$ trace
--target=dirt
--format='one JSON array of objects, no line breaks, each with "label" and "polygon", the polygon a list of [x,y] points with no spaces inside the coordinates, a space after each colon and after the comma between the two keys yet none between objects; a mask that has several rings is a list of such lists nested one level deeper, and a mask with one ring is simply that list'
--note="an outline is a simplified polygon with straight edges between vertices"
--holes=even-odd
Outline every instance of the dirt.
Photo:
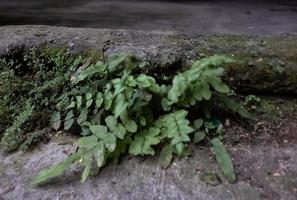
[{"label": "dirt", "polygon": [[[245,121],[233,119],[225,121],[225,141],[229,146],[230,149],[238,149],[232,152],[232,157],[237,173],[238,182],[242,181],[261,190],[259,198],[264,199],[284,199],[289,198],[282,195],[279,191],[286,190],[293,195],[293,200],[297,195],[297,168],[296,163],[292,155],[296,152],[297,136],[296,137],[297,121],[297,117],[296,113],[297,105],[295,100],[272,97],[262,97],[262,101],[258,108],[255,121]],[[260,161],[258,155],[253,151],[261,146],[263,148],[264,159]],[[294,164],[288,168],[288,163]],[[246,148],[240,149],[242,146],[251,148]],[[288,152],[293,153],[289,156]],[[281,151],[285,149],[285,153]],[[268,109],[267,105],[270,105]]]},{"label": "dirt", "polygon": [[[295,98],[286,98],[266,96],[257,96],[260,100],[259,105],[254,108],[254,111],[250,110],[255,116],[254,120],[250,120],[248,121],[241,118],[237,118],[236,116],[231,116],[223,122],[226,128],[226,142],[232,145],[242,144],[247,145],[264,145],[273,146],[277,148],[283,146],[294,146],[297,142],[297,135],[294,133],[297,127],[297,103]],[[229,124],[231,120],[233,123]]]}]

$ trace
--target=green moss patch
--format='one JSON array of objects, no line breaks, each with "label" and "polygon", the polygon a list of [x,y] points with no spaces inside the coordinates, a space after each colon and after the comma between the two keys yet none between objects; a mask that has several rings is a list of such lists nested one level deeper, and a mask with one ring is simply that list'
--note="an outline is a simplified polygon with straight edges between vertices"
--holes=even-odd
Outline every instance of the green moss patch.
[{"label": "green moss patch", "polygon": [[297,41],[295,37],[268,37],[262,38],[242,36],[223,35],[221,36],[215,36],[207,37],[203,40],[199,41],[196,52],[201,56],[207,56],[215,54],[222,54],[236,57],[243,62],[240,64],[226,66],[225,81],[239,93],[252,93],[280,95],[292,96],[297,94]]},{"label": "green moss patch", "polygon": [[[62,94],[68,91],[69,87],[68,81],[71,72],[71,68],[75,67],[81,63],[83,59],[77,56],[71,56],[66,48],[46,48],[42,50],[31,49],[25,52],[20,52],[16,55],[10,55],[0,58],[0,131],[2,139],[1,142],[1,148],[6,151],[12,151],[18,149],[23,143],[23,148],[45,136],[47,131],[40,131],[49,125],[49,119],[54,105],[58,97]],[[29,141],[25,140],[29,137]]]}]

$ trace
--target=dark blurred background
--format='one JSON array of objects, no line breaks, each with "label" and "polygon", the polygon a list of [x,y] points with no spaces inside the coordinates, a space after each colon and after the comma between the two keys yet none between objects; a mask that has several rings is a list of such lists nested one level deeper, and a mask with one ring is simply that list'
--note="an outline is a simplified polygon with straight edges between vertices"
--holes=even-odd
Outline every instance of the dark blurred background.
[{"label": "dark blurred background", "polygon": [[149,30],[176,31],[206,34],[220,33],[243,34],[270,35],[281,34],[297,34],[297,1],[289,0],[285,1],[277,0],[250,1],[206,0],[108,0],[0,0],[0,26],[7,25],[27,25],[35,24],[77,27],[104,28],[118,29]]}]

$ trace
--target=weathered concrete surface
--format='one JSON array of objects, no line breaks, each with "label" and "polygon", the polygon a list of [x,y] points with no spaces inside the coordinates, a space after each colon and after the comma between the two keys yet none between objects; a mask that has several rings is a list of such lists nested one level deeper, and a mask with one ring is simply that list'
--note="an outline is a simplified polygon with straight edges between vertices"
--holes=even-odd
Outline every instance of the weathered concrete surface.
[{"label": "weathered concrete surface", "polygon": [[192,34],[185,34],[173,32],[158,32],[93,29],[71,28],[47,26],[5,26],[0,28],[0,55],[12,54],[22,51],[31,47],[40,47],[46,45],[57,47],[65,45],[69,45],[71,52],[83,52],[87,50],[91,50],[100,54],[103,52],[108,55],[121,52],[130,53],[142,59],[148,59],[151,63],[151,67],[165,68],[169,70],[182,66],[187,65],[195,59],[214,54],[224,54],[238,57],[245,62],[240,65],[231,66],[227,69],[226,80],[234,89],[241,92],[256,93],[269,93],[291,95],[297,95],[297,36],[269,36],[265,37],[247,36],[218,35],[212,36],[204,36]]},{"label": "weathered concrete surface", "polygon": [[[235,200],[295,200],[297,196],[297,138],[296,131],[297,127],[296,100],[277,98],[268,99],[262,98],[261,104],[258,108],[257,120],[246,122],[232,118],[222,121],[224,129],[225,143],[233,161],[238,181],[234,184],[229,184],[222,176],[214,159],[208,147],[195,145],[191,145],[192,156],[180,160],[176,159],[166,171],[160,168],[158,157],[146,158],[124,157],[117,166],[111,164],[106,167],[98,174],[93,176],[84,184],[80,184],[80,177],[81,169],[75,165],[60,177],[54,179],[39,187],[32,187],[31,182],[33,177],[43,169],[62,160],[76,149],[75,138],[62,133],[54,133],[49,144],[40,144],[31,151],[25,152],[18,152],[6,155],[0,154],[0,200],[47,199],[59,199],[63,200],[82,199],[104,199],[145,200],[158,199],[162,200],[181,199],[216,200],[226,199]],[[218,180],[212,182],[212,186],[202,179],[209,171],[212,175],[219,176]]]},{"label": "weathered concrete surface", "polygon": [[214,34],[219,33],[228,34],[273,35],[297,34],[297,5],[295,0],[247,0],[243,1],[233,0],[172,0],[70,0],[0,0],[0,25],[20,25],[37,24],[76,27],[101,28],[140,30],[153,31],[151,30],[174,31],[179,31],[188,33],[207,34]]},{"label": "weathered concrete surface", "polygon": [[216,186],[211,186],[201,181],[200,177],[203,173],[210,172],[218,173],[217,164],[210,157],[210,153],[208,149],[194,148],[193,156],[188,159],[176,160],[169,169],[165,170],[161,169],[159,164],[157,158],[148,159],[128,158],[124,158],[119,166],[108,166],[97,175],[88,180],[84,185],[79,182],[79,169],[75,166],[64,175],[40,187],[33,187],[30,182],[35,175],[42,169],[65,158],[65,156],[74,150],[75,146],[70,144],[64,145],[58,145],[65,140],[70,141],[74,139],[67,137],[56,137],[48,144],[43,144],[36,148],[31,152],[24,153],[20,152],[7,156],[0,156],[0,199],[10,200],[41,199],[59,199],[63,200],[80,199],[124,199],[128,200],[133,199],[145,200],[156,199],[190,199],[213,200],[229,199],[232,200],[255,200],[259,199],[280,200],[295,200],[297,193],[297,156],[296,152],[297,148],[296,144],[283,146],[277,148],[273,145],[267,146],[268,145],[251,146],[241,145],[229,148],[233,158],[238,175],[238,182],[235,184],[228,184],[222,179],[223,183]]},{"label": "weathered concrete surface", "polygon": [[[228,147],[234,161],[238,179],[236,184],[227,184],[219,173],[217,166],[210,154],[208,148],[193,147],[193,155],[190,159],[176,160],[170,168],[165,171],[160,168],[157,158],[144,159],[138,158],[124,158],[119,166],[109,166],[102,170],[100,174],[90,179],[83,186],[79,182],[79,169],[75,167],[64,175],[41,187],[35,188],[30,185],[30,181],[40,170],[61,160],[75,149],[75,145],[64,145],[66,140],[72,144],[73,138],[59,137],[53,138],[50,143],[38,146],[31,152],[18,152],[13,154],[0,156],[0,199],[129,199],[198,199],[207,200],[217,199],[252,200],[256,199],[295,200],[297,195],[297,145],[296,128],[297,122],[296,118],[289,118],[272,129],[260,122],[251,127],[246,128],[233,125],[231,120],[231,130],[226,131],[232,140],[237,136],[239,143],[235,146],[232,141],[227,143],[233,145]],[[0,28],[0,55],[15,54],[31,47],[40,47],[47,44],[57,47],[67,44],[73,52],[79,52],[90,49],[108,54],[119,52],[129,52],[141,58],[149,58],[153,63],[153,67],[166,67],[167,70],[178,65],[188,64],[191,60],[216,53],[239,56],[248,63],[237,70],[235,66],[230,68],[232,73],[238,74],[236,79],[229,80],[235,88],[241,86],[236,83],[252,85],[254,74],[249,72],[262,70],[274,73],[274,79],[279,80],[280,85],[265,84],[271,80],[263,75],[256,79],[257,87],[249,88],[259,91],[271,91],[280,88],[287,93],[296,94],[295,86],[285,80],[295,80],[297,47],[295,36],[281,37],[218,36],[208,36],[188,35],[170,32],[146,32],[116,31],[104,29],[81,29],[41,26],[9,26]],[[199,177],[209,171],[217,173],[223,179],[223,183],[215,187],[207,185]],[[242,142],[253,137],[252,142]]]}]

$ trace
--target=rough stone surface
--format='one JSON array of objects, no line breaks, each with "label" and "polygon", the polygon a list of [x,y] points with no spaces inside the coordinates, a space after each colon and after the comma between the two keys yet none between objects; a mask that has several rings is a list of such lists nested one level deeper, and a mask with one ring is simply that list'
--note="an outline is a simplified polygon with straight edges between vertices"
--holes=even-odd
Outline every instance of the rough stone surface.
[{"label": "rough stone surface", "polygon": [[142,59],[146,59],[150,61],[153,67],[164,68],[167,70],[175,69],[176,66],[182,66],[187,65],[195,59],[214,54],[224,54],[238,57],[245,62],[241,65],[231,66],[227,71],[226,80],[233,88],[242,92],[257,93],[286,93],[286,95],[297,95],[297,36],[269,36],[265,37],[221,35],[207,36],[195,35],[172,32],[153,32],[98,29],[91,29],[71,28],[47,26],[5,26],[0,28],[0,55],[14,54],[29,48],[46,46],[59,47],[67,45],[73,53],[89,51],[103,53],[107,56],[111,54],[123,52],[132,54]]},{"label": "rough stone surface", "polygon": [[[157,157],[144,159],[125,157],[119,165],[115,166],[109,165],[98,174],[82,185],[79,181],[80,168],[75,166],[59,178],[54,179],[41,187],[33,187],[30,183],[32,179],[38,172],[46,167],[62,160],[75,149],[74,138],[58,135],[54,136],[48,144],[41,144],[29,152],[19,152],[7,155],[0,154],[0,199],[124,199],[189,199],[216,200],[223,199],[246,200],[262,199],[283,200],[295,200],[297,196],[297,139],[296,135],[297,123],[297,117],[290,117],[278,107],[281,103],[277,102],[275,108],[278,112],[282,112],[283,122],[277,122],[273,129],[261,121],[255,123],[254,127],[245,128],[231,123],[231,127],[226,132],[231,140],[226,143],[233,159],[238,179],[235,184],[228,184],[220,173],[216,163],[210,153],[208,148],[193,146],[193,156],[187,159],[176,160],[168,170],[161,170]],[[280,37],[217,36],[208,36],[188,35],[170,32],[136,32],[120,30],[116,31],[104,29],[82,29],[42,26],[8,26],[0,28],[0,55],[15,54],[31,47],[41,47],[45,45],[56,47],[68,45],[73,53],[83,52],[87,49],[99,52],[103,51],[108,55],[118,52],[128,52],[144,59],[148,58],[157,67],[164,67],[168,70],[178,64],[186,65],[194,59],[215,53],[220,53],[239,56],[244,60],[250,58],[248,65],[244,65],[239,68],[231,67],[230,72],[237,74],[225,78],[236,77],[229,82],[233,84],[234,88],[246,85],[253,85],[254,75],[251,71],[273,72],[273,79],[279,81],[280,85],[266,84],[271,80],[270,76],[260,76],[256,81],[257,87],[251,88],[258,91],[271,91],[279,88],[287,94],[297,94],[294,85],[297,56],[296,36]],[[211,186],[202,181],[200,177],[204,174],[209,172],[217,174],[223,182],[217,186]],[[279,114],[271,113],[271,118]]]},{"label": "rough stone surface", "polygon": [[0,25],[19,25],[38,24],[77,27],[123,29],[152,31],[152,30],[192,32],[205,35],[218,33],[231,34],[266,35],[276,35],[297,34],[297,26],[296,22],[297,16],[297,5],[295,0],[247,0],[243,1],[233,0],[159,0],[60,0],[43,0],[42,2],[37,0],[0,0]]},{"label": "rough stone surface", "polygon": [[[8,154],[0,154],[0,199],[10,200],[19,199],[98,199],[149,199],[184,199],[219,200],[223,199],[244,200],[255,200],[259,199],[270,200],[295,200],[297,196],[297,140],[296,131],[297,127],[296,102],[288,99],[276,98],[266,100],[262,98],[257,119],[251,122],[246,122],[232,118],[222,121],[225,132],[225,138],[224,142],[232,158],[236,173],[237,179],[235,184],[228,183],[221,174],[215,161],[208,147],[201,145],[191,145],[192,156],[181,159],[176,159],[166,171],[160,167],[158,156],[150,158],[124,157],[117,166],[109,164],[98,173],[94,171],[93,176],[84,184],[80,184],[80,174],[82,169],[75,164],[61,176],[53,179],[39,187],[32,187],[31,182],[33,177],[43,169],[62,160],[76,150],[75,138],[60,132],[54,133],[49,144],[40,144],[31,151]],[[206,177],[210,172],[212,176],[218,177],[216,181],[207,185]]]},{"label": "rough stone surface", "polygon": [[[297,193],[297,167],[296,144],[283,147],[275,148],[275,146],[253,146],[239,145],[235,147],[230,147],[229,150],[234,158],[235,166],[238,171],[238,181],[235,185],[227,183],[218,172],[217,166],[213,159],[209,159],[210,153],[208,149],[203,149],[198,147],[194,147],[193,156],[188,159],[176,160],[168,170],[162,170],[159,164],[157,158],[143,159],[139,158],[124,158],[120,164],[116,166],[107,166],[97,175],[88,180],[84,185],[79,182],[79,169],[75,166],[64,175],[51,181],[40,187],[34,187],[29,183],[35,175],[42,169],[65,158],[65,156],[74,150],[75,145],[69,144],[60,145],[63,140],[71,141],[72,139],[68,137],[55,137],[50,143],[41,145],[30,152],[24,153],[20,152],[9,155],[0,157],[0,199],[68,199],[149,199],[197,199],[218,200],[222,199],[247,200],[265,199],[290,200],[295,200]],[[223,182],[217,186],[211,186],[201,181],[200,175],[207,172],[218,173]]]}]

